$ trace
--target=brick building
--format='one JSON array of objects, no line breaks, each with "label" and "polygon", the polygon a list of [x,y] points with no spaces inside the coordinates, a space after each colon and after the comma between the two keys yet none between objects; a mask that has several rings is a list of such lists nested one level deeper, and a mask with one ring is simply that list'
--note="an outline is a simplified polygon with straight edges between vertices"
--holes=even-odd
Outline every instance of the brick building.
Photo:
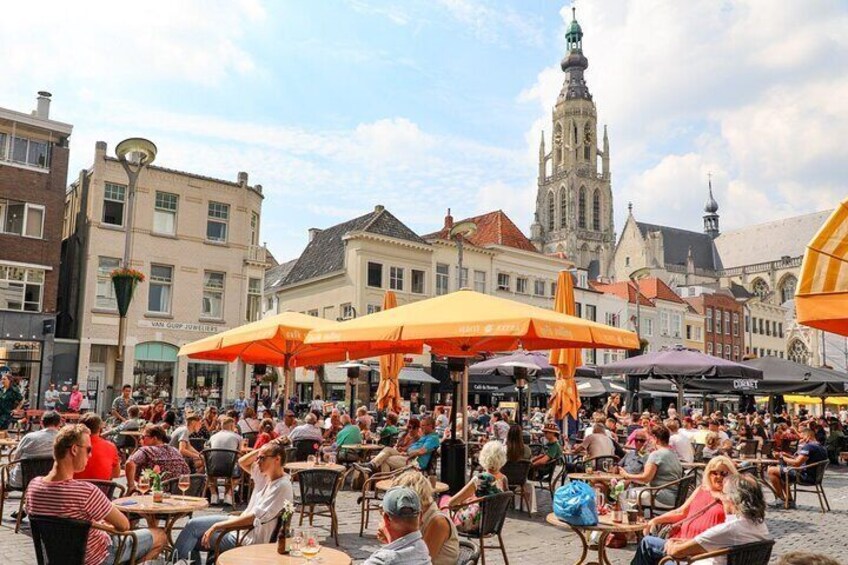
[{"label": "brick building", "polygon": [[51,95],[46,92],[39,92],[36,110],[28,114],[0,107],[0,365],[10,369],[23,394],[35,406],[49,382],[51,374],[61,371],[54,347],[64,194],[67,177],[71,125],[49,119]]},{"label": "brick building", "polygon": [[708,354],[734,361],[741,361],[744,354],[744,305],[735,299],[729,290],[722,288],[712,288],[705,286],[691,286],[679,289],[685,301],[700,314],[704,316],[704,351]]}]

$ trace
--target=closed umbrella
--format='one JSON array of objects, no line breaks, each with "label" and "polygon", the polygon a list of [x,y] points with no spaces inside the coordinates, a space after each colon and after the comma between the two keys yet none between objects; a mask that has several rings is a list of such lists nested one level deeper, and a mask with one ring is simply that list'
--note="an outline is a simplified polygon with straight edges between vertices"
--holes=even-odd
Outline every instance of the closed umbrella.
[{"label": "closed umbrella", "polygon": [[795,301],[796,314],[798,322],[807,326],[843,335],[848,335],[848,199],[845,199],[830,216],[807,246],[802,265]]},{"label": "closed umbrella", "polygon": [[[569,415],[576,420],[580,402],[576,383],[574,378],[577,367],[583,363],[579,348],[571,347],[551,350],[549,358],[550,364],[555,368],[556,382],[550,402],[554,417],[561,420]],[[574,292],[572,275],[567,271],[561,271],[558,277],[557,288],[554,307],[554,311],[573,316],[575,312]]]},{"label": "closed umbrella", "polygon": [[[380,381],[377,392],[377,408],[380,410],[391,408],[394,412],[399,413],[401,409],[398,377],[400,372],[404,365],[404,361],[403,354],[396,353],[384,355],[380,357]],[[397,300],[395,295],[391,290],[385,292],[382,308],[383,311],[397,307]]]}]

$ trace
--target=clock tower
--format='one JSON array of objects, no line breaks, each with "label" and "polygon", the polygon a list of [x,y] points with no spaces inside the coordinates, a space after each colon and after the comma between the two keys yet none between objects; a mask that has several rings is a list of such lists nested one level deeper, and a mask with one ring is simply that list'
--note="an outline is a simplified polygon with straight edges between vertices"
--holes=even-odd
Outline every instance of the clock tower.
[{"label": "clock tower", "polygon": [[573,10],[573,19],[565,36],[568,52],[560,64],[564,74],[564,83],[552,112],[552,131],[550,151],[546,150],[545,136],[543,131],[540,147],[537,196],[535,217],[531,229],[531,239],[539,251],[546,253],[563,253],[579,267],[587,269],[591,278],[610,275],[614,246],[613,203],[610,180],[609,143],[605,125],[602,134],[602,147],[598,147],[598,136],[596,108],[584,77],[589,62],[582,52],[582,31]]}]

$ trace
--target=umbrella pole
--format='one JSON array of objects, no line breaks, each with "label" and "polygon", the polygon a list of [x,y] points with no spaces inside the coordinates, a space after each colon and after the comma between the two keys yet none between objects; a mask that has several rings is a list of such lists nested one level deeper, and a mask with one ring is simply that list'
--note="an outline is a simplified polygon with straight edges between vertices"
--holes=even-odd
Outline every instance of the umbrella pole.
[{"label": "umbrella pole", "polygon": [[683,387],[682,378],[678,377],[675,380],[678,390],[677,398],[678,402],[676,409],[682,413],[682,409],[684,398],[684,392]]}]

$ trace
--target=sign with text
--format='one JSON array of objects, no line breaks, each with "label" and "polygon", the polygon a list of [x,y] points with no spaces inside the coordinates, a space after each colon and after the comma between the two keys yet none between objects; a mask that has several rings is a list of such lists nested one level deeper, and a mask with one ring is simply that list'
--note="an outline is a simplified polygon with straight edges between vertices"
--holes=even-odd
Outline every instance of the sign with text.
[{"label": "sign with text", "polygon": [[222,327],[211,324],[197,323],[178,322],[167,320],[138,320],[138,327],[158,329],[166,330],[183,331],[214,334],[226,330],[227,328]]},{"label": "sign with text", "polygon": [[734,390],[758,390],[758,381],[754,379],[734,379],[733,384]]}]

